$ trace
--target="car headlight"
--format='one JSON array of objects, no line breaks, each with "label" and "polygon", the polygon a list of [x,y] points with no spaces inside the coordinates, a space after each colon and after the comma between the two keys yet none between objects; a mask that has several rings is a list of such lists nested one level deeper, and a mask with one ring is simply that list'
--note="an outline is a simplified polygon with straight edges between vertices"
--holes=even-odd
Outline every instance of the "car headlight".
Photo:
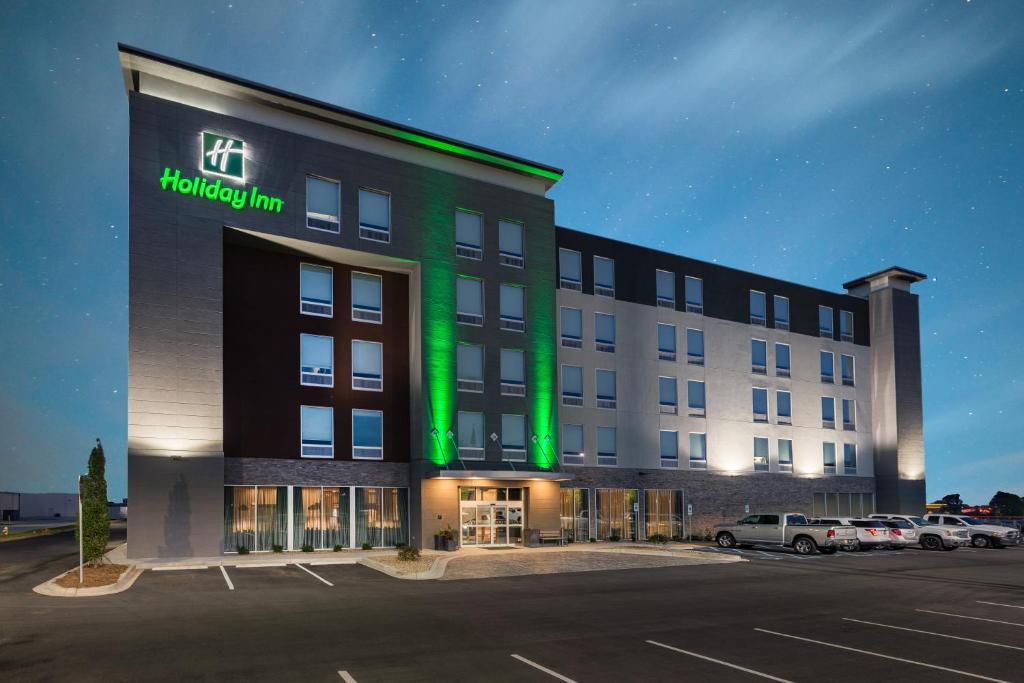
[{"label": "car headlight", "polygon": [[954,530],[946,530],[946,535],[949,536],[953,537],[957,535],[957,532]]}]

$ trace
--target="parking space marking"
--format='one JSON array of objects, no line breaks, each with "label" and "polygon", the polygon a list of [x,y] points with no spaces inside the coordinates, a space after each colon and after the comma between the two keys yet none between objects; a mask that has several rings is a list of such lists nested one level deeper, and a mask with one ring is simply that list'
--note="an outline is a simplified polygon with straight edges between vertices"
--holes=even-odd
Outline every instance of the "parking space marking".
[{"label": "parking space marking", "polygon": [[679,653],[705,660],[747,673],[783,683],[793,683],[791,681],[758,671],[717,659],[696,653],[671,646],[666,644],[651,640],[646,640],[647,643]]},{"label": "parking space marking", "polygon": [[517,654],[511,654],[511,657],[520,661],[566,683],[577,683],[574,680],[545,667],[522,656]]},{"label": "parking space marking", "polygon": [[220,564],[220,570],[222,574],[224,579],[226,582],[229,589],[233,591],[235,589],[233,584],[228,575],[224,566]]},{"label": "parking space marking", "polygon": [[1010,622],[978,617],[935,611],[923,609],[916,609],[915,611],[940,615],[994,623],[1019,627],[1024,627],[1023,623]]},{"label": "parking space marking", "polygon": [[339,670],[338,673],[341,679],[346,683],[357,683],[355,679],[345,670]]},{"label": "parking space marking", "polygon": [[170,566],[152,567],[151,571],[167,571],[190,570],[203,570],[208,569],[208,565],[183,565],[181,566]]},{"label": "parking space marking", "polygon": [[287,566],[287,562],[255,562],[251,563],[239,564],[234,565],[235,569],[250,568],[286,567]]},{"label": "parking space marking", "polygon": [[295,563],[295,566],[301,569],[322,582],[327,585],[333,587],[334,584],[298,563]]},{"label": "parking space marking", "polygon": [[975,601],[980,604],[984,604],[989,605],[1006,607],[1011,608],[1024,609],[1024,605],[1012,605],[1008,604],[991,602],[983,601]]},{"label": "parking space marking", "polygon": [[847,621],[900,630],[952,639],[987,645],[1015,650],[1024,651],[1024,647],[1003,644],[952,635],[933,632],[916,629],[849,618],[842,618]]},{"label": "parking space marking", "polygon": [[821,645],[858,653],[938,670],[941,670],[995,683],[1011,683],[1002,679],[998,679],[960,670],[884,654],[838,644],[782,633],[760,628],[754,628],[755,631]]}]

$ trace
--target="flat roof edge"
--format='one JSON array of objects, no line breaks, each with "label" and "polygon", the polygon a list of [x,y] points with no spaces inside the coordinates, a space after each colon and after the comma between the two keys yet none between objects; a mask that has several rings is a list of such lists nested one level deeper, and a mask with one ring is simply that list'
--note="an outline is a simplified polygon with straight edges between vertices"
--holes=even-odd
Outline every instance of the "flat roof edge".
[{"label": "flat roof edge", "polygon": [[842,284],[844,288],[851,289],[868,283],[872,280],[884,275],[889,275],[913,283],[919,282],[927,279],[927,275],[916,271],[897,266],[891,266]]}]

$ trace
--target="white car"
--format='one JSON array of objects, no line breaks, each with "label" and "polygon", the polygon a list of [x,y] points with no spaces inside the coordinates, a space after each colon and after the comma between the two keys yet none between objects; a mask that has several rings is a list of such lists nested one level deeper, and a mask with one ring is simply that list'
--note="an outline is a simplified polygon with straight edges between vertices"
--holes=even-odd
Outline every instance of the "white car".
[{"label": "white car", "polygon": [[917,531],[913,524],[908,521],[900,519],[893,519],[891,520],[880,520],[889,530],[891,546],[892,549],[903,549],[911,545],[916,545],[918,542]]},{"label": "white car", "polygon": [[835,524],[853,526],[857,531],[858,543],[851,550],[889,549],[891,544],[889,529],[881,520],[844,517],[832,517],[828,518],[820,518],[811,521],[821,524]]},{"label": "white car", "polygon": [[942,524],[967,528],[971,543],[975,548],[1001,548],[1016,545],[1020,534],[1016,529],[983,522],[965,515],[956,515],[942,514],[940,515],[928,515],[925,519],[931,524]]},{"label": "white car", "polygon": [[886,514],[881,513],[869,515],[871,519],[890,520],[903,520],[913,525],[917,534],[917,539],[922,548],[929,550],[943,550],[950,551],[970,544],[971,540],[966,527],[957,525],[935,524],[929,522],[920,516],[897,514]]}]

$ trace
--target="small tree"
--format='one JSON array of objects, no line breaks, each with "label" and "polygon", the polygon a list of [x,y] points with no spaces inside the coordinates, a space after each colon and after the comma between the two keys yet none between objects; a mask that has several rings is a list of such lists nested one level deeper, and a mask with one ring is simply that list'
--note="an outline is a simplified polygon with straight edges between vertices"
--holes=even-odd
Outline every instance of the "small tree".
[{"label": "small tree", "polygon": [[[110,525],[107,502],[107,484],[105,480],[105,457],[101,441],[97,438],[95,447],[93,448],[88,461],[88,475],[84,477],[81,487],[82,501],[82,514],[81,527],[83,552],[85,561],[95,563],[101,560],[105,552],[110,533]],[[79,532],[76,527],[76,539]]]},{"label": "small tree", "polygon": [[998,491],[991,499],[990,504],[994,513],[1000,515],[1019,516],[1024,515],[1024,498],[1015,494],[1002,491]]}]

